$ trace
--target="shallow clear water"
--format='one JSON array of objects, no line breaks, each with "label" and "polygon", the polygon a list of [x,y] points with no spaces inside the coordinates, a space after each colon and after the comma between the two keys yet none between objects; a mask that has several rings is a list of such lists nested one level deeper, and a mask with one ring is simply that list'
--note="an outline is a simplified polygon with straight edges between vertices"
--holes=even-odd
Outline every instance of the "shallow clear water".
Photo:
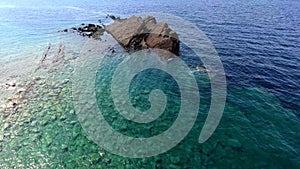
[{"label": "shallow clear water", "polygon": [[[30,111],[34,118],[31,122],[15,129],[19,134],[9,142],[1,142],[0,161],[3,167],[12,168],[17,166],[27,168],[35,166],[51,168],[186,168],[299,168],[300,140],[300,38],[300,2],[291,0],[281,1],[271,0],[239,2],[235,0],[227,1],[200,1],[196,0],[184,1],[148,1],[144,2],[128,1],[87,1],[78,2],[68,1],[62,2],[58,1],[44,2],[28,1],[0,2],[0,59],[21,58],[25,56],[41,55],[48,43],[56,43],[70,36],[56,31],[80,25],[82,23],[97,23],[98,18],[104,20],[107,13],[119,16],[127,16],[133,13],[146,12],[159,12],[170,13],[181,17],[191,22],[204,32],[212,42],[220,56],[225,69],[228,87],[227,103],[221,123],[212,137],[205,144],[198,144],[198,137],[210,105],[210,84],[206,74],[199,72],[194,73],[197,80],[201,95],[201,105],[199,109],[199,116],[193,129],[180,145],[165,153],[154,157],[142,159],[130,159],[111,154],[99,147],[87,138],[82,129],[73,110],[70,85],[65,88],[61,95],[62,99],[58,101],[39,92],[37,99],[30,102]],[[140,75],[135,79],[131,93],[131,99],[134,106],[139,109],[148,109],[150,104],[146,101],[149,93],[139,93],[146,87],[150,90],[158,87],[176,96],[168,103],[169,107],[162,117],[148,125],[137,125],[119,117],[112,106],[104,112],[105,117],[116,130],[132,136],[149,137],[167,129],[172,123],[176,117],[177,108],[181,101],[177,98],[178,88],[172,79],[161,72],[153,70]],[[118,64],[123,56],[106,57],[107,64],[99,69],[96,82],[97,88],[98,107],[112,105],[109,90],[110,78],[109,74],[113,73],[114,65]],[[180,57],[192,68],[201,63],[187,47],[182,44]],[[156,82],[162,79],[166,81],[160,86]],[[98,152],[104,152],[105,156],[101,157]]]}]

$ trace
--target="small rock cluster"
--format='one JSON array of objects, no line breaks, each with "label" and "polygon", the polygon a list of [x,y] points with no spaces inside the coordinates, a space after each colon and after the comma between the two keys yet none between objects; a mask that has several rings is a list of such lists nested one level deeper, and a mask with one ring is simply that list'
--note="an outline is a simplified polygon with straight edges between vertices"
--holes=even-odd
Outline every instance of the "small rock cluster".
[{"label": "small rock cluster", "polygon": [[98,40],[100,39],[100,35],[101,37],[105,31],[105,30],[102,26],[95,24],[87,24],[83,23],[82,22],[81,27],[75,28],[77,27],[70,28],[72,29],[67,29],[59,31],[60,32],[78,32],[80,36],[92,38]]},{"label": "small rock cluster", "polygon": [[117,17],[113,15],[109,15],[109,14],[105,17],[107,18],[111,18],[113,20],[120,20],[122,18],[118,17]]}]

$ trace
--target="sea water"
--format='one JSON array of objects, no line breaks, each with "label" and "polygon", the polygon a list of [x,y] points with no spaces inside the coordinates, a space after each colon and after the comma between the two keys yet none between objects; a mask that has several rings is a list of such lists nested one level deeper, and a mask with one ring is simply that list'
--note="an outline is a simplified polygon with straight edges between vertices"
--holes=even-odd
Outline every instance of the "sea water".
[{"label": "sea water", "polygon": [[[192,130],[182,142],[172,149],[162,154],[153,157],[137,159],[125,158],[108,152],[93,142],[83,130],[78,120],[74,109],[71,86],[64,86],[58,100],[48,93],[37,92],[34,99],[28,101],[28,109],[16,116],[22,119],[30,118],[29,123],[21,120],[22,125],[12,127],[13,138],[1,133],[8,140],[1,141],[0,163],[1,168],[35,168],[178,168],[299,168],[300,122],[300,58],[300,39],[300,2],[291,0],[283,1],[252,1],[242,2],[234,0],[230,1],[200,1],[196,0],[184,1],[179,0],[173,1],[90,1],[53,1],[49,2],[39,1],[1,1],[0,6],[0,59],[6,61],[42,55],[49,42],[53,44],[74,39],[75,43],[80,43],[80,39],[69,33],[62,33],[57,31],[87,23],[96,23],[99,19],[109,23],[105,16],[109,14],[124,17],[141,12],[163,12],[179,16],[194,24],[207,35],[216,49],[224,66],[227,83],[227,100],[223,116],[219,126],[210,139],[203,144],[198,144],[198,137],[210,107],[210,82],[206,73],[194,71],[201,98],[198,117]],[[120,116],[113,106],[110,90],[111,76],[124,56],[118,52],[111,57],[107,57],[98,71],[95,83],[98,107],[105,108],[104,116],[110,125],[117,131],[132,137],[150,137],[166,130],[170,127],[176,118],[180,104],[180,94],[177,83],[167,74],[158,70],[150,70],[143,72],[133,79],[130,97],[133,106],[140,110],[149,109],[148,97],[151,90],[158,88],[166,92],[167,97],[171,97],[164,113],[159,119],[147,125],[138,124],[129,121]],[[182,43],[180,56],[192,70],[201,63],[190,49]],[[47,79],[52,80],[59,76],[64,79],[62,74]],[[79,55],[71,52],[66,55]],[[80,51],[80,44],[78,48],[73,51]]]}]

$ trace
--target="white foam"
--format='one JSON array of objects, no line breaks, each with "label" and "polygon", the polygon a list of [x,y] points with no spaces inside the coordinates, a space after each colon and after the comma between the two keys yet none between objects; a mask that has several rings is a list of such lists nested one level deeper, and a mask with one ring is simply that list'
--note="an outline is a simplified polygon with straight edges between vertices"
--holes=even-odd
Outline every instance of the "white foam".
[{"label": "white foam", "polygon": [[0,8],[16,8],[16,6],[14,5],[0,5]]},{"label": "white foam", "polygon": [[76,10],[84,11],[84,9],[79,7],[73,6],[62,6],[62,8],[64,8]]}]

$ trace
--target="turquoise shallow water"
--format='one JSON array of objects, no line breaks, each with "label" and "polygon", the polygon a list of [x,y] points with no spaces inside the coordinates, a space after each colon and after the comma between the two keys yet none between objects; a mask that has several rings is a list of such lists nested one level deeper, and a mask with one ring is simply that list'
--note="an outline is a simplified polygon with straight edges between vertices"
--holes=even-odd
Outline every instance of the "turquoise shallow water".
[{"label": "turquoise shallow water", "polygon": [[[99,18],[104,19],[107,12],[122,16],[130,15],[131,13],[156,11],[170,13],[180,16],[192,22],[207,34],[216,48],[224,65],[228,84],[228,95],[223,117],[218,128],[211,138],[203,144],[198,144],[198,138],[210,105],[210,82],[206,73],[194,72],[200,90],[201,104],[197,120],[191,131],[183,141],[168,152],[149,158],[135,159],[127,158],[112,154],[97,145],[84,132],[76,116],[72,98],[71,82],[64,83],[59,87],[52,86],[70,77],[71,64],[68,62],[56,70],[62,71],[42,75],[44,82],[38,82],[26,95],[26,106],[9,116],[1,111],[2,129],[0,135],[0,163],[1,168],[114,168],[299,168],[300,140],[299,104],[300,88],[299,58],[300,14],[297,1],[252,1],[241,3],[234,1],[181,1],[163,2],[155,1],[138,3],[134,1],[120,2],[113,1],[81,2],[68,1],[62,2],[0,2],[0,32],[1,40],[0,59],[17,58],[34,55],[41,55],[49,42],[54,44],[61,41],[67,42],[73,35],[57,33],[58,30],[79,25],[83,22],[96,23]],[[110,90],[111,76],[123,56],[118,53],[111,57],[105,58],[104,63],[99,69],[95,83],[98,107],[103,109],[105,118],[114,129],[126,135],[134,137],[149,137],[165,131],[176,119],[180,103],[178,87],[173,79],[162,71],[152,70],[143,72],[133,80],[130,90],[130,98],[133,106],[140,110],[149,109],[148,95],[151,90],[159,88],[166,92],[169,98],[166,110],[160,118],[146,125],[129,121],[118,114],[113,105]],[[192,68],[201,63],[183,43],[180,57]],[[80,47],[75,48],[65,55],[75,57],[79,55]],[[9,120],[13,125],[7,126]]]}]

